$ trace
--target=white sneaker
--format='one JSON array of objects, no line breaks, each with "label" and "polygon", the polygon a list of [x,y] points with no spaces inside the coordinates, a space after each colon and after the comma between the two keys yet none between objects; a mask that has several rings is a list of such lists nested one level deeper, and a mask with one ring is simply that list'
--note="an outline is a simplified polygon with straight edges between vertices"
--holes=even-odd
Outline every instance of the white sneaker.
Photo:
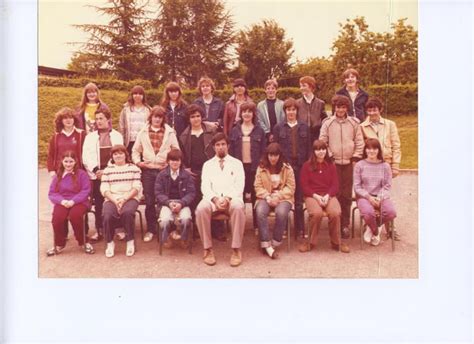
[{"label": "white sneaker", "polygon": [[126,251],[126,256],[130,257],[134,255],[135,251],[134,242],[134,240],[129,240],[128,242],[127,240]]},{"label": "white sneaker", "polygon": [[371,242],[372,236],[372,232],[370,228],[368,227],[366,227],[366,229],[363,235],[363,238],[364,242],[369,243]]},{"label": "white sneaker", "polygon": [[377,235],[373,235],[371,241],[371,245],[376,246],[378,246],[379,245],[381,240],[380,237],[381,231],[379,228]]},{"label": "white sneaker", "polygon": [[148,242],[152,241],[154,234],[150,232],[146,232],[148,233],[145,233],[144,238],[144,242]]},{"label": "white sneaker", "polygon": [[110,258],[114,256],[114,253],[115,245],[113,241],[109,243],[108,242],[106,247],[105,256],[108,258]]}]

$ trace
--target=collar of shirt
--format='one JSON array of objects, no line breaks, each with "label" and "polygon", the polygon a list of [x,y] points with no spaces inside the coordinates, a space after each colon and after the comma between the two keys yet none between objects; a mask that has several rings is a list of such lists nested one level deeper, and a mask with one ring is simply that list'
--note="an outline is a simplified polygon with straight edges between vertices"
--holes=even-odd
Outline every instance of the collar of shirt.
[{"label": "collar of shirt", "polygon": [[170,170],[170,174],[172,179],[175,180],[178,178],[179,174],[179,170],[178,169],[175,173],[173,170]]},{"label": "collar of shirt", "polygon": [[291,128],[295,127],[298,123],[299,122],[295,121],[293,122],[287,122],[288,126]]},{"label": "collar of shirt", "polygon": [[60,132],[63,133],[65,136],[70,137],[76,130],[75,126],[74,126],[72,131],[69,133],[67,133],[64,129]]},{"label": "collar of shirt", "polygon": [[311,103],[313,100],[315,96],[313,95],[315,94],[311,94],[310,96],[303,95],[303,97],[306,103],[311,104]]}]

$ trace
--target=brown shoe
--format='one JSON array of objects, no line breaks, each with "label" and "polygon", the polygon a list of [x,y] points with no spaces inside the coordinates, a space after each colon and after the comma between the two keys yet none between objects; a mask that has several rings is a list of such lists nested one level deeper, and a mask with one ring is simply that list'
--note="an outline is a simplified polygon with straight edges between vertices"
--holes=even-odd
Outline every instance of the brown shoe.
[{"label": "brown shoe", "polygon": [[216,260],[212,249],[205,249],[204,251],[204,255],[203,257],[204,263],[210,266],[212,266],[216,264]]},{"label": "brown shoe", "polygon": [[303,243],[299,245],[298,250],[303,253],[311,251],[314,247],[314,245],[308,242],[303,242]]},{"label": "brown shoe", "polygon": [[341,245],[333,244],[331,244],[332,248],[333,249],[337,251],[339,251],[339,250],[343,253],[349,253],[350,251],[350,249],[348,245],[344,243],[339,244]]},{"label": "brown shoe", "polygon": [[233,250],[233,252],[230,260],[230,264],[232,267],[236,267],[240,265],[242,261],[242,257],[240,249],[238,250]]}]

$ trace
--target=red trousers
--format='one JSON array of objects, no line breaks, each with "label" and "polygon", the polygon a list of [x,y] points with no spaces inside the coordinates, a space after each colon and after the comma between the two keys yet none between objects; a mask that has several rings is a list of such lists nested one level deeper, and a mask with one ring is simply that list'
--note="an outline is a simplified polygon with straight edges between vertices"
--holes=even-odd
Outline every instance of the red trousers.
[{"label": "red trousers", "polygon": [[84,235],[83,231],[84,219],[84,215],[87,211],[87,207],[83,204],[75,204],[72,208],[67,208],[61,205],[55,204],[53,211],[52,220],[52,224],[54,232],[54,242],[55,246],[65,246],[66,242],[64,227],[66,220],[70,221],[73,228],[74,234],[79,245],[84,245]]}]

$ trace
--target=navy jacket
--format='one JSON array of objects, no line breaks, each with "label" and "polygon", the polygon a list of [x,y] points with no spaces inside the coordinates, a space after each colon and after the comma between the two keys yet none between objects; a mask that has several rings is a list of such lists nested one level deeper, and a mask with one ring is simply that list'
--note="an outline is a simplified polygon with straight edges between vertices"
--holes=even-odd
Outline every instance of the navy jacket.
[{"label": "navy jacket", "polygon": [[178,138],[187,126],[188,125],[188,121],[185,115],[185,113],[187,106],[182,104],[176,107],[175,106],[174,110],[174,112],[169,104],[166,109],[167,124],[174,128],[176,132],[176,135]]},{"label": "navy jacket", "polygon": [[[256,171],[258,167],[261,157],[266,147],[266,137],[265,133],[261,127],[256,123],[253,129],[250,134],[251,150],[251,170]],[[237,123],[232,129],[229,135],[230,146],[229,149],[229,154],[238,159],[242,161],[242,139],[243,135],[240,123]]]},{"label": "navy jacket", "polygon": [[[183,207],[191,205],[194,201],[196,195],[195,184],[191,174],[182,168],[180,168],[178,177],[179,191],[180,199],[179,200]],[[169,195],[170,194],[171,176],[170,167],[168,166],[157,175],[155,182],[155,193],[157,202],[159,206],[168,206],[170,200]]]},{"label": "navy jacket", "polygon": [[293,168],[301,167],[306,160],[307,160],[309,155],[310,137],[309,129],[308,125],[303,122],[298,121],[297,126],[298,135],[297,152],[298,156],[297,165],[295,166],[291,159],[292,150],[291,137],[291,128],[286,121],[280,123],[275,126],[273,131],[274,141],[280,144],[283,153],[285,157],[291,164]]},{"label": "navy jacket", "polygon": [[224,102],[219,98],[213,96],[213,98],[209,106],[209,111],[207,117],[206,114],[204,101],[202,97],[197,98],[194,102],[194,103],[198,105],[202,108],[205,115],[204,116],[203,121],[215,122],[218,121],[221,128],[223,124],[223,118],[225,106]]},{"label": "navy jacket", "polygon": [[[364,121],[366,116],[365,111],[365,105],[369,97],[367,93],[363,89],[359,88],[359,91],[354,102],[354,107],[351,101],[350,108],[348,111],[348,115],[357,117],[361,123]],[[348,91],[344,87],[336,92],[336,94],[345,96],[351,99]],[[334,115],[334,107],[332,110]]]}]

